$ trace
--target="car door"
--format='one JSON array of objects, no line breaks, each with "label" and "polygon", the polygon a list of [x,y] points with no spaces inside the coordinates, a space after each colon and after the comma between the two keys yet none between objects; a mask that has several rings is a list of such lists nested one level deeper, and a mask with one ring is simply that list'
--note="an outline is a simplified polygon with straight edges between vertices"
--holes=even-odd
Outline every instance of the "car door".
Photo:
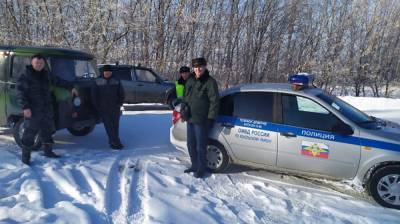
[{"label": "car door", "polygon": [[282,116],[282,124],[278,128],[278,153],[277,166],[284,168],[325,175],[340,178],[351,178],[355,176],[360,159],[360,150],[358,133],[346,136],[331,132],[335,126],[344,125],[343,122],[328,110],[313,100],[302,96],[287,94],[281,94]]},{"label": "car door", "polygon": [[238,160],[254,163],[269,165],[276,165],[277,147],[277,133],[271,130],[274,126],[273,122],[274,112],[274,93],[266,92],[242,92],[227,96],[221,99],[221,106],[220,115],[218,118],[218,122],[223,127],[222,134],[228,144],[233,155]]},{"label": "car door", "polygon": [[7,56],[1,52],[0,53],[0,126],[3,126],[7,124],[6,105],[6,97],[7,91],[6,93],[7,79],[8,79],[7,74],[8,69],[6,69]]},{"label": "car door", "polygon": [[164,97],[164,89],[161,85],[160,80],[149,70],[141,68],[136,68],[135,70],[136,80],[137,78],[136,87],[136,98],[138,102],[149,103],[163,103]]},{"label": "car door", "polygon": [[127,103],[135,103],[136,101],[135,91],[136,87],[136,83],[133,78],[132,69],[128,67],[117,67],[117,68],[113,70],[113,75],[120,79],[122,86],[124,90],[125,96],[124,102]]},{"label": "car door", "polygon": [[11,57],[9,68],[10,74],[11,74],[6,85],[6,112],[8,115],[13,114],[13,115],[17,114],[21,114],[21,109],[18,103],[17,94],[17,81],[21,75],[25,72],[26,66],[31,64],[30,63],[31,59],[27,56],[14,54]]}]

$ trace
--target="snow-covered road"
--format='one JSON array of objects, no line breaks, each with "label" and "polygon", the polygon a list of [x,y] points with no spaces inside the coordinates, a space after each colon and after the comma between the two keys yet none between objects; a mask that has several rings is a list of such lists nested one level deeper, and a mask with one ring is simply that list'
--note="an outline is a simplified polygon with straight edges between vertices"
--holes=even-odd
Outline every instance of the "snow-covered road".
[{"label": "snow-covered road", "polygon": [[[126,147],[121,151],[113,151],[108,148],[106,135],[102,125],[98,125],[92,134],[84,137],[73,137],[66,131],[57,132],[55,139],[57,143],[56,151],[64,156],[59,159],[46,159],[38,152],[33,153],[32,166],[28,167],[20,163],[20,152],[17,146],[5,140],[0,140],[0,223],[163,223],[391,223],[399,223],[400,211],[383,208],[367,200],[363,200],[305,180],[300,180],[294,177],[249,169],[244,167],[233,167],[223,174],[213,174],[204,179],[198,179],[182,172],[189,163],[187,156],[174,148],[169,142],[169,128],[171,124],[171,111],[147,111],[145,112],[124,112],[121,124],[121,137]],[[378,107],[382,117],[399,122],[400,101],[392,107],[393,113],[384,113],[382,107]],[[348,98],[354,104],[362,99]],[[382,104],[388,109],[388,102]],[[337,183],[346,187],[346,183]]]}]

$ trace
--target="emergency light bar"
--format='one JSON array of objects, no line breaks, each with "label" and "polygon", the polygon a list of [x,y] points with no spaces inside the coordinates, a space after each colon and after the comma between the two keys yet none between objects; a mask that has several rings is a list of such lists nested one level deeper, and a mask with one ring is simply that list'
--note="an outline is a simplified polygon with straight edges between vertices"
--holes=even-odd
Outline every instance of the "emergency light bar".
[{"label": "emergency light bar", "polygon": [[288,80],[291,85],[292,85],[294,90],[299,90],[303,88],[308,88],[306,87],[312,86],[314,79],[314,75],[306,73],[296,73],[298,74],[289,75]]}]

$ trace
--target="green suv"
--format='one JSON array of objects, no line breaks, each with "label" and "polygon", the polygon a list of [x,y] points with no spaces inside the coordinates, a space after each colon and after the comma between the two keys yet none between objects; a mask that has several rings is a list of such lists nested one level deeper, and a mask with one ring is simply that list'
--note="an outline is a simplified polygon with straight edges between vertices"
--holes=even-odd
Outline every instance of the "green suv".
[{"label": "green suv", "polygon": [[[98,75],[95,61],[93,55],[80,51],[58,48],[15,46],[0,46],[0,126],[8,125],[13,128],[14,139],[19,146],[22,146],[21,139],[24,130],[22,110],[17,102],[17,94],[16,83],[21,74],[25,73],[25,67],[30,64],[31,55],[40,54],[46,58],[46,63],[45,68],[50,71],[51,75],[55,75],[62,79],[72,83],[79,93],[79,97],[73,97],[68,90],[60,87],[53,86],[52,91],[53,95],[54,119],[56,130],[67,128],[70,133],[77,136],[84,136],[91,132],[99,120],[98,116],[93,106],[91,98],[91,89],[94,84],[94,80]],[[37,136],[33,149],[39,148],[42,144]]]}]

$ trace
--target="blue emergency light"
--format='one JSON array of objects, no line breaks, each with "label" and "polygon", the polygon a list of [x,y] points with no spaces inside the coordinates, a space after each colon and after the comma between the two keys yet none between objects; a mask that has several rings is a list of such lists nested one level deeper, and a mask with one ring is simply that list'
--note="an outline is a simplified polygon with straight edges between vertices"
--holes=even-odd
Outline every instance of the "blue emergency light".
[{"label": "blue emergency light", "polygon": [[312,86],[314,79],[314,75],[306,73],[296,73],[298,74],[289,75],[288,79],[289,83],[295,86],[301,87],[302,88],[306,88],[310,86]]}]

